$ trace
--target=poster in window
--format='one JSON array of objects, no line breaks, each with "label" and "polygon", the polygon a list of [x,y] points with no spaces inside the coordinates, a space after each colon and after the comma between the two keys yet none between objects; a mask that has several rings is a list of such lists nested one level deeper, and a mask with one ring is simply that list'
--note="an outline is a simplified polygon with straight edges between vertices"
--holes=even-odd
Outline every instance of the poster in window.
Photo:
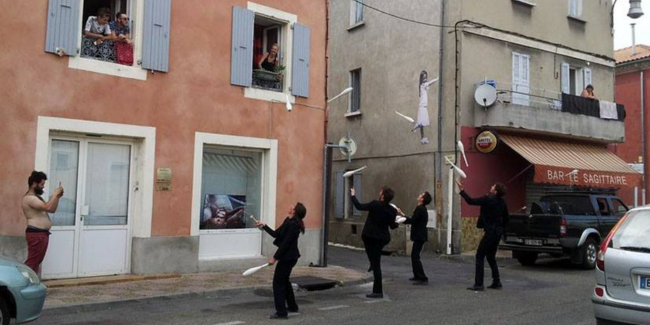
[{"label": "poster in window", "polygon": [[238,195],[206,194],[204,198],[204,202],[202,211],[200,229],[235,229],[246,228],[246,220],[244,211],[246,203],[246,196]]}]

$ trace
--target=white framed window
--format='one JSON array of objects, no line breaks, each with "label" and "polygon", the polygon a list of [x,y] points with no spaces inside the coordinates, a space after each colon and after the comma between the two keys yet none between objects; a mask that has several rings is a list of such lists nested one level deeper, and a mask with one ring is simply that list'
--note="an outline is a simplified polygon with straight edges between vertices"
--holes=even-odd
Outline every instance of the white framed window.
[{"label": "white framed window", "polygon": [[285,102],[288,94],[290,102],[295,102],[295,96],[308,97],[309,91],[310,28],[298,23],[298,17],[294,14],[254,3],[248,2],[247,8],[233,7],[232,19],[231,85],[244,87],[244,97],[270,101]]},{"label": "white framed window", "polygon": [[362,90],[361,86],[362,78],[362,69],[358,68],[350,71],[349,76],[349,86],[353,88],[351,95],[349,96],[348,105],[348,114],[357,114],[361,113],[361,94]]},{"label": "white framed window", "polygon": [[350,0],[350,26],[354,26],[359,25],[364,23],[364,0]]},{"label": "white framed window", "polygon": [[[171,0],[50,0],[48,7],[46,42],[45,51],[56,55],[69,57],[68,67],[76,69],[141,80],[146,80],[148,70],[168,72],[169,38]],[[110,35],[103,19],[91,18],[98,16],[100,10],[108,13],[109,20],[116,23],[116,14],[122,12],[127,15],[131,44],[124,46],[123,42],[106,39],[99,40],[85,32],[87,26],[95,34],[106,36]]]},{"label": "white framed window", "polygon": [[512,103],[515,104],[529,106],[530,81],[530,57],[529,55],[513,52],[512,57]]},{"label": "white framed window", "polygon": [[582,10],[583,0],[567,0],[569,1],[568,12],[568,16],[574,18],[582,18]]},{"label": "white framed window", "polygon": [[563,93],[579,96],[582,92],[588,85],[592,85],[592,72],[590,68],[575,66],[565,62],[566,63],[562,63],[561,78],[561,89]]},{"label": "white framed window", "polygon": [[236,257],[261,256],[262,239],[261,234],[253,225],[251,215],[273,228],[275,223],[277,168],[277,140],[196,132],[195,137],[191,236],[199,236],[199,260],[209,260]]}]

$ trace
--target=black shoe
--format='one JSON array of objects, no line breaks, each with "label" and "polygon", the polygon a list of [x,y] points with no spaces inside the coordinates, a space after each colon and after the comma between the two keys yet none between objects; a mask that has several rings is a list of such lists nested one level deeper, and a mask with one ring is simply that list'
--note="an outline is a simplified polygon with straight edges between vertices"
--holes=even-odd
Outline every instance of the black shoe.
[{"label": "black shoe", "polygon": [[415,285],[428,285],[428,280],[417,280],[412,284]]},{"label": "black shoe", "polygon": [[373,270],[372,266],[369,267],[367,272],[372,272]]},{"label": "black shoe", "polygon": [[270,314],[269,319],[288,319],[288,315],[283,315],[285,316],[279,315],[276,313],[275,313],[271,315]]},{"label": "black shoe", "polygon": [[484,287],[482,286],[477,286],[475,285],[471,287],[466,288],[468,289],[466,290],[477,291],[484,291]]},{"label": "black shoe", "polygon": [[299,308],[291,309],[290,307],[288,310],[289,313],[297,313],[299,312]]},{"label": "black shoe", "polygon": [[487,287],[490,289],[501,290],[503,287],[501,283],[500,282],[496,282],[494,283],[493,283],[489,286]]},{"label": "black shoe", "polygon": [[370,293],[372,294],[367,294],[366,297],[368,298],[377,299],[381,299],[383,298],[383,294],[381,293]]},{"label": "black shoe", "polygon": [[409,277],[409,281],[421,281],[419,279],[415,277],[411,277],[410,279]]}]

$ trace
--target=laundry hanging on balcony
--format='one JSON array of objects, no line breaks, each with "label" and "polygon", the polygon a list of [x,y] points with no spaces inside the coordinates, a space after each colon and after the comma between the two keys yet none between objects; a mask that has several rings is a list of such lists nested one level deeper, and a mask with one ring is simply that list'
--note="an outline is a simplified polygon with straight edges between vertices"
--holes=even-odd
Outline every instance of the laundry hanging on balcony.
[{"label": "laundry hanging on balcony", "polygon": [[[605,101],[600,101],[595,99],[572,95],[564,93],[562,95],[562,111],[567,113],[584,115],[589,116],[606,119],[615,119],[620,121],[624,121],[626,115],[624,105],[613,103],[609,103]],[[605,108],[603,111],[601,108],[601,102],[602,102]],[[605,114],[601,114],[602,111]]]}]

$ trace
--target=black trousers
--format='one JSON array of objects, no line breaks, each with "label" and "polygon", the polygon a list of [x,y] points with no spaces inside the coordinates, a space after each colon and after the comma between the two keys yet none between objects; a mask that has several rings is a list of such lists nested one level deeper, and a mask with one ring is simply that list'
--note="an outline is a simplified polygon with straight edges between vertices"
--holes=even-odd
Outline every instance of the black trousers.
[{"label": "black trousers", "polygon": [[423,266],[420,258],[420,254],[423,247],[425,241],[414,241],[411,254],[411,259],[414,278],[421,281],[428,281],[428,278],[424,272]]},{"label": "black trousers", "polygon": [[280,316],[284,316],[288,315],[287,307],[292,310],[297,310],[298,308],[290,281],[290,275],[293,268],[296,264],[298,260],[296,258],[295,260],[283,261],[282,260],[277,262],[273,279],[273,291],[276,313]]},{"label": "black trousers", "polygon": [[496,255],[499,243],[503,233],[503,228],[499,227],[493,227],[486,230],[477,250],[476,257],[475,286],[483,286],[484,276],[484,261],[486,258],[491,269],[493,282],[500,282],[499,272],[496,260]]},{"label": "black trousers", "polygon": [[365,248],[373,273],[374,280],[373,287],[373,293],[383,294],[382,283],[381,260],[382,250],[385,245],[388,244],[388,241],[378,239],[364,236],[362,236]]}]

